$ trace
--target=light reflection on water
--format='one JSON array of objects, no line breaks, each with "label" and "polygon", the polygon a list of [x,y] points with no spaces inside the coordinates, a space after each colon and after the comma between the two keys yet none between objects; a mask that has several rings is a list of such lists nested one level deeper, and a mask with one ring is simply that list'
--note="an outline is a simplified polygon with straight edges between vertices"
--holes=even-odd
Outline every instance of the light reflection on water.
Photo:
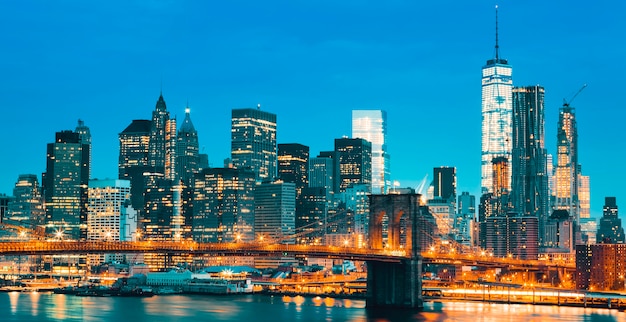
[{"label": "light reflection on water", "polygon": [[253,295],[229,296],[191,296],[181,295],[159,296],[148,298],[94,297],[78,297],[71,295],[56,295],[48,293],[27,293],[11,292],[0,294],[0,321],[43,321],[108,321],[117,322],[130,321],[134,322],[153,321],[242,321],[246,322],[263,321],[343,321],[362,322],[453,321],[492,322],[499,321],[537,321],[544,322],[557,321],[626,322],[626,314],[615,310],[574,308],[569,307],[495,304],[475,302],[427,302],[423,312],[404,310],[375,310],[365,309],[365,302],[361,300],[348,300],[319,297],[308,298],[300,297]]}]

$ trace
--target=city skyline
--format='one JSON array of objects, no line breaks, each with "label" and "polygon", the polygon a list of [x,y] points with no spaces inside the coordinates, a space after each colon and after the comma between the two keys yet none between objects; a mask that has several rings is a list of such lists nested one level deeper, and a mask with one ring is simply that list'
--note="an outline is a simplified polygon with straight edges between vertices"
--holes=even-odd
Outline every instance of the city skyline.
[{"label": "city skyline", "polygon": [[[7,121],[1,132],[7,153],[1,162],[0,193],[11,194],[19,175],[45,173],[45,147],[59,131],[73,129],[80,118],[92,134],[92,179],[117,178],[118,136],[133,119],[149,119],[161,89],[170,114],[182,123],[188,105],[199,136],[201,153],[208,153],[210,166],[220,168],[230,153],[230,110],[257,107],[277,115],[277,143],[300,143],[311,147],[311,155],[332,149],[334,139],[350,135],[351,111],[360,109],[387,110],[392,179],[412,188],[436,166],[457,167],[458,192],[467,191],[480,198],[480,71],[486,60],[494,58],[494,3],[475,4],[452,1],[435,4],[415,4],[401,1],[382,4],[300,4],[285,2],[208,5],[201,3],[110,3],[94,6],[70,2],[58,4],[30,1],[5,5],[0,25],[14,32],[0,36],[9,49],[0,55],[5,76],[0,85],[0,97]],[[626,76],[625,47],[619,43],[626,24],[620,20],[625,4],[617,2],[608,5],[577,2],[533,2],[499,4],[499,53],[514,67],[513,86],[542,85],[546,90],[546,149],[555,156],[557,118],[563,97],[569,99],[584,83],[589,85],[572,104],[576,111],[579,139],[579,162],[590,179],[592,216],[599,219],[606,195],[624,200],[626,189],[618,186],[626,176],[604,162],[608,151],[618,151],[610,160],[621,160],[620,150],[614,144],[625,140],[616,123],[623,116],[617,96]],[[518,41],[530,31],[538,33],[531,42]]]}]

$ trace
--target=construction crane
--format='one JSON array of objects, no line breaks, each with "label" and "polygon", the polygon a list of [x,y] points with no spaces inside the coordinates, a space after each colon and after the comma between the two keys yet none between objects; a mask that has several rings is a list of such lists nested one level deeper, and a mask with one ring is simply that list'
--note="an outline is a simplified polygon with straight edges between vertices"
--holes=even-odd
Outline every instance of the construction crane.
[{"label": "construction crane", "polygon": [[563,107],[570,107],[570,105],[575,98],[587,87],[587,84],[584,84],[569,100],[563,99]]}]

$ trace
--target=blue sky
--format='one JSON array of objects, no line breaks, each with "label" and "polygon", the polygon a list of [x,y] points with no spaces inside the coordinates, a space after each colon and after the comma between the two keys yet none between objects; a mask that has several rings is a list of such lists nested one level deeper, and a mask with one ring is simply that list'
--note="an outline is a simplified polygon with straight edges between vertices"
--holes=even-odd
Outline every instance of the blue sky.
[{"label": "blue sky", "polygon": [[[392,179],[400,181],[401,186],[414,186],[436,166],[457,166],[458,191],[480,192],[480,69],[494,54],[494,2],[482,1],[256,1],[109,1],[98,3],[87,1],[6,1],[0,4],[0,102],[3,118],[0,134],[4,151],[0,163],[0,192],[10,194],[19,174],[45,172],[46,144],[54,140],[54,132],[75,128],[78,118],[83,119],[93,135],[93,176],[97,178],[117,177],[118,135],[133,119],[150,119],[161,88],[169,111],[181,121],[188,101],[201,146],[213,166],[219,166],[230,155],[230,109],[256,106],[278,115],[278,143],[301,143],[310,146],[312,154],[333,149],[333,139],[350,134],[351,109],[385,109],[388,113]],[[623,91],[626,80],[626,3],[619,1],[530,1],[500,1],[500,54],[513,65],[514,86],[541,85],[546,88],[546,144],[549,153],[555,154],[557,113],[564,97],[571,97],[584,83],[589,85],[572,104],[577,110],[581,162],[584,174],[591,176],[592,215],[600,216],[605,196],[617,196],[618,205],[626,200],[626,174],[622,170],[626,135],[622,129],[625,118]]]}]

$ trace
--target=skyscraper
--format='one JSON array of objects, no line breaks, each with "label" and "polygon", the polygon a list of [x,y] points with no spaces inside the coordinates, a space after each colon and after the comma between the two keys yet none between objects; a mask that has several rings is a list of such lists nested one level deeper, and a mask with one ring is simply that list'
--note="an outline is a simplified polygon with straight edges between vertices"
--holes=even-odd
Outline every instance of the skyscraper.
[{"label": "skyscraper", "polygon": [[45,213],[41,191],[37,177],[35,174],[20,174],[13,190],[13,195],[14,199],[9,202],[8,207],[8,214],[6,218],[12,223],[34,228],[44,224],[45,217]]},{"label": "skyscraper", "polygon": [[455,172],[456,168],[452,167],[437,167],[433,169],[433,176],[434,198],[438,198],[449,201],[454,203],[456,199],[456,176]]},{"label": "skyscraper", "polygon": [[371,166],[372,170],[372,193],[385,194],[391,186],[390,173],[390,156],[387,150],[387,115],[385,111],[381,110],[352,110],[352,138],[361,138],[371,142],[372,156]]},{"label": "skyscraper", "polygon": [[295,184],[279,181],[262,183],[256,186],[254,202],[255,207],[254,218],[254,231],[256,235],[263,236],[264,240],[270,243],[295,244],[295,206],[296,202],[295,193]]},{"label": "skyscraper", "polygon": [[311,158],[309,164],[309,187],[314,187],[318,188],[321,187],[326,188],[326,193],[334,192],[334,179],[333,175],[334,173],[333,168],[335,164],[334,160],[332,158],[324,157],[318,157],[314,158]]},{"label": "skyscraper", "polygon": [[299,197],[303,188],[308,187],[309,183],[309,147],[298,143],[291,144],[278,144],[278,177],[285,182],[291,182],[296,184],[296,197]]},{"label": "skyscraper", "polygon": [[89,181],[88,218],[88,225],[87,240],[93,240],[116,241],[130,241],[136,238],[137,218],[136,213],[130,204],[130,181],[126,180],[99,180],[95,179]]},{"label": "skyscraper", "polygon": [[547,168],[547,153],[545,148],[544,121],[544,87],[537,86],[517,87],[513,89],[513,125],[512,130],[513,136],[512,159],[512,181],[511,202],[515,211],[525,217],[538,217],[539,241],[543,245],[547,239],[545,227],[549,217],[549,192]]},{"label": "skyscraper", "polygon": [[265,111],[261,111],[260,108],[254,109],[249,108],[243,109],[232,109],[231,134],[231,156],[232,162],[235,168],[254,171],[257,182],[270,181],[276,177],[277,146],[276,145],[276,115]]},{"label": "skyscraper", "polygon": [[58,234],[64,238],[77,239],[86,239],[88,186],[90,163],[90,155],[91,145],[82,143],[80,132],[62,131],[55,134],[55,142],[47,144],[47,161],[46,172],[42,174],[42,184],[46,213],[46,218],[45,222],[48,232]]},{"label": "skyscraper", "polygon": [[145,187],[143,174],[146,172],[152,172],[152,167],[150,167],[148,160],[149,154],[150,130],[152,126],[152,121],[148,120],[133,120],[119,135],[120,146],[118,166],[118,179],[130,180],[131,186],[131,202],[134,209],[139,211],[143,211],[144,203],[143,195]]},{"label": "skyscraper", "polygon": [[564,210],[568,211],[570,217],[578,223],[580,219],[579,213],[578,180],[579,176],[578,171],[578,146],[577,142],[578,136],[575,114],[575,110],[566,103],[560,108],[557,132],[557,159],[555,180],[556,182],[556,198],[554,208],[557,210]]},{"label": "skyscraper", "polygon": [[195,181],[195,188],[193,224],[193,240],[200,242],[228,242],[241,241],[250,242],[255,240],[254,227],[255,212],[254,207],[254,197],[255,177],[253,172],[231,168],[209,168],[201,170]]},{"label": "skyscraper", "polygon": [[177,182],[182,185],[178,188],[180,195],[180,210],[183,217],[184,223],[182,230],[182,234],[187,238],[191,237],[191,231],[193,215],[194,179],[200,168],[200,162],[198,134],[194,127],[190,117],[190,110],[187,106],[185,110],[185,118],[181,125],[177,135],[176,154],[176,172],[178,176]]},{"label": "skyscraper", "polygon": [[337,152],[339,157],[339,167],[340,173],[339,175],[340,189],[341,193],[347,188],[357,184],[365,184],[371,190],[371,143],[365,139],[355,138],[341,138],[335,140],[335,152]]},{"label": "skyscraper", "polygon": [[620,243],[624,243],[625,239],[624,231],[621,220],[618,215],[618,208],[615,197],[605,197],[605,204],[603,208],[603,215],[600,221],[596,239],[598,243],[607,243],[611,244]]},{"label": "skyscraper", "polygon": [[[496,6],[496,28],[495,57],[488,60],[486,64],[482,69],[482,127],[481,188],[483,194],[489,192],[493,192],[492,167],[492,160],[497,157],[505,157],[510,163],[511,159],[511,131],[512,109],[512,69],[507,60],[499,57],[498,31],[497,8]],[[505,188],[510,189],[510,185]]]},{"label": "skyscraper", "polygon": [[175,167],[176,123],[175,119],[170,119],[170,115],[166,108],[166,104],[161,93],[158,99],[155,109],[152,114],[152,119],[150,133],[148,155],[148,164],[152,169],[153,172],[164,174],[166,178],[172,180],[176,178],[175,171]]}]

